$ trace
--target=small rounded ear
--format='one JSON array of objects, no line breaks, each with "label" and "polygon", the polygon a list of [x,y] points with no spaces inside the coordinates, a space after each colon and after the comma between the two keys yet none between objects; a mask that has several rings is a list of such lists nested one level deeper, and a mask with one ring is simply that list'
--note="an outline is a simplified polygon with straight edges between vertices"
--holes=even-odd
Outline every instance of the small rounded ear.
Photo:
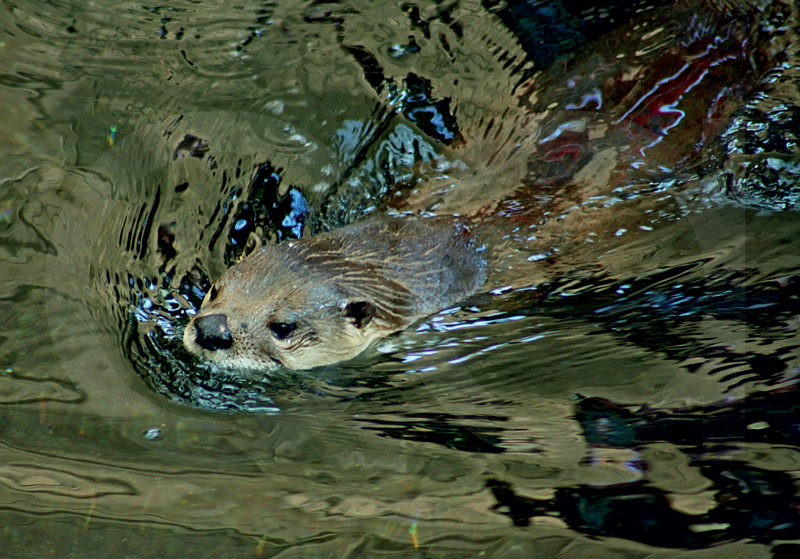
[{"label": "small rounded ear", "polygon": [[242,254],[242,258],[248,256],[254,251],[261,247],[263,242],[260,234],[256,231],[252,231],[249,235]]},{"label": "small rounded ear", "polygon": [[372,320],[375,315],[377,310],[375,305],[366,301],[356,301],[347,304],[344,309],[344,315],[349,318],[353,319],[354,325],[359,329],[367,325]]}]

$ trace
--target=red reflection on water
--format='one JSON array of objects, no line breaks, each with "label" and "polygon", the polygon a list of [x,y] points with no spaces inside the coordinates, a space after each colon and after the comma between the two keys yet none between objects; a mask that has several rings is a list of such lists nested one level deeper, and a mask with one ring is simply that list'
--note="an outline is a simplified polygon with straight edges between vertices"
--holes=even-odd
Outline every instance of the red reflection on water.
[{"label": "red reflection on water", "polygon": [[[652,73],[650,81],[656,81],[616,122],[622,123],[629,121],[656,134],[653,142],[639,146],[637,150],[641,156],[645,158],[645,151],[657,144],[689,115],[706,121],[716,116],[717,121],[727,112],[718,110],[736,91],[729,85],[748,80],[738,72],[729,72],[737,66],[736,61],[746,65],[745,55],[747,42],[729,36],[698,37],[696,33],[693,37],[699,43],[687,45],[688,52],[672,49],[657,62],[656,69],[669,70],[680,64],[679,68],[668,76],[659,78],[662,73]],[[705,81],[706,90],[690,100],[688,94]],[[701,49],[697,54],[691,54],[695,49]],[[697,143],[705,138],[699,137]]]},{"label": "red reflection on water", "polygon": [[[686,14],[677,8],[673,23],[657,28],[635,24],[616,31],[584,51],[532,79],[520,101],[533,111],[548,114],[541,122],[540,137],[529,164],[528,185],[557,186],[604,172],[610,189],[661,179],[696,162],[711,138],[716,137],[755,80],[750,61],[759,45],[749,39],[748,22],[714,12]],[[612,171],[599,157],[614,158],[616,163]],[[685,17],[686,25],[678,24]]]}]

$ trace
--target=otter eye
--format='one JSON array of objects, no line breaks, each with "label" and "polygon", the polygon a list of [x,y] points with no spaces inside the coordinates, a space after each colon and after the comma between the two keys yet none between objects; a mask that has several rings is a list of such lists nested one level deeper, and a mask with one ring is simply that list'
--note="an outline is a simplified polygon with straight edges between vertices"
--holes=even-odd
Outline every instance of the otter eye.
[{"label": "otter eye", "polygon": [[211,289],[208,294],[208,298],[209,302],[212,302],[218,295],[218,291],[216,287],[217,286],[212,286]]},{"label": "otter eye", "polygon": [[289,337],[296,328],[296,324],[285,323],[279,322],[269,323],[269,328],[272,332],[275,337],[279,340],[283,340]]}]

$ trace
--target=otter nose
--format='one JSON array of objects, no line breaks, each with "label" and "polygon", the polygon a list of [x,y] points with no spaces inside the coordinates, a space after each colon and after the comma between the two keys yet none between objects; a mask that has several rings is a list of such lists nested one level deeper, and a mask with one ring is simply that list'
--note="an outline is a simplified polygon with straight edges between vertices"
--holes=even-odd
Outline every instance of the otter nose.
[{"label": "otter nose", "polygon": [[203,348],[212,351],[231,348],[233,341],[227,323],[227,317],[223,314],[212,314],[199,317],[195,320],[194,325],[196,332],[196,342]]}]

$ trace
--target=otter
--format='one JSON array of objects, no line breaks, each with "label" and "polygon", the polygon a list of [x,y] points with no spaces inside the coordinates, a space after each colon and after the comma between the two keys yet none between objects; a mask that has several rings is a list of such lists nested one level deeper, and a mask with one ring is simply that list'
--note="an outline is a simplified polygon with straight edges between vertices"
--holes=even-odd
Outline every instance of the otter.
[{"label": "otter", "polygon": [[304,370],[348,360],[358,355],[374,341],[406,327],[419,318],[440,310],[476,292],[486,281],[485,247],[468,223],[449,218],[384,215],[311,237],[255,248],[222,275],[208,292],[199,310],[186,327],[182,341],[189,351],[223,368],[268,372],[280,368]]},{"label": "otter", "polygon": [[[717,139],[777,57],[757,49],[759,42],[748,39],[759,32],[760,20],[725,12],[695,1],[663,7],[663,11],[643,15],[517,85],[511,95],[475,101],[475,113],[445,152],[405,192],[402,187],[379,206],[405,215],[385,215],[302,240],[293,240],[255,250],[219,278],[184,332],[183,343],[189,351],[223,367],[269,371],[279,368],[307,369],[348,360],[377,340],[474,293],[483,286],[533,285],[541,269],[553,274],[575,262],[592,265],[600,253],[594,239],[615,239],[630,229],[653,230],[649,224],[662,221],[660,204],[667,204],[666,187],[695,188],[695,169],[712,174],[724,158]],[[470,217],[414,217],[430,214]],[[614,59],[602,59],[602,53],[615,53]]]}]

